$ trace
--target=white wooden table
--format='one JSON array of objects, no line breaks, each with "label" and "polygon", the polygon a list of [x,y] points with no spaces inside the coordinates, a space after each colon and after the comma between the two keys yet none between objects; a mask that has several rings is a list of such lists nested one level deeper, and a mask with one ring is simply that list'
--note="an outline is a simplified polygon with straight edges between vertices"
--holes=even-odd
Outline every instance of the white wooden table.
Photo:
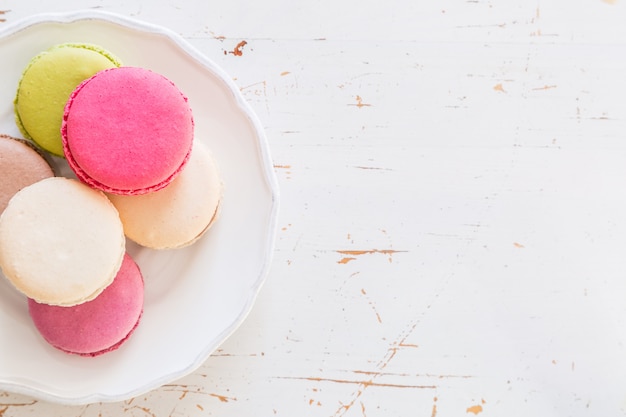
[{"label": "white wooden table", "polygon": [[505,2],[471,0],[365,2],[324,0],[306,3],[283,0],[252,2],[104,0],[59,0],[52,2],[1,0],[0,26],[35,13],[93,8],[120,13],[175,30],[230,74],[265,126],[282,195],[276,251],[269,276],[248,319],[198,370],[179,380],[128,401],[80,406],[55,405],[10,393],[0,393],[0,416],[104,417],[109,416],[364,416],[617,416],[626,414],[626,52],[626,3],[620,0]]}]

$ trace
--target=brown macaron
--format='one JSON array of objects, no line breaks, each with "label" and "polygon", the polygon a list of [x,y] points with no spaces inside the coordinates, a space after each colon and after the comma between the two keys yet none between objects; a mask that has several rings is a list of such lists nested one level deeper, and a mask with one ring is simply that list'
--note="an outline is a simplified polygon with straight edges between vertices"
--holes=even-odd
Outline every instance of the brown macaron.
[{"label": "brown macaron", "polygon": [[35,147],[25,140],[19,139],[6,134],[0,134],[0,214],[4,211],[9,201],[18,191],[27,186],[46,178],[53,177],[54,173],[49,163],[44,157]]}]

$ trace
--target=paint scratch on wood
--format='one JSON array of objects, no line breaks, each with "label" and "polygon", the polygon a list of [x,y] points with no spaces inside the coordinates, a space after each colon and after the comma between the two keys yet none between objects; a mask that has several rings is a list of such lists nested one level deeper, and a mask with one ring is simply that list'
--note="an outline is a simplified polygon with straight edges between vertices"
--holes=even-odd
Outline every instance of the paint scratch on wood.
[{"label": "paint scratch on wood", "polygon": [[354,168],[366,170],[377,170],[392,171],[392,169],[390,168],[377,167],[367,166],[354,166]]},{"label": "paint scratch on wood", "polygon": [[207,395],[217,398],[221,402],[237,401],[237,399],[233,397],[228,397],[223,395],[213,394],[215,393],[210,393]]},{"label": "paint scratch on wood", "polygon": [[124,412],[132,410],[141,410],[144,414],[152,417],[156,417],[155,413],[149,408],[148,407],[132,406],[132,407],[124,409]]},{"label": "paint scratch on wood", "polygon": [[380,315],[375,305],[372,300],[368,297],[366,292],[364,288],[361,289],[361,294],[366,297],[366,298],[376,317],[378,322],[382,324],[382,320]]},{"label": "paint scratch on wood", "polygon": [[24,403],[8,403],[0,404],[0,417],[4,416],[5,412],[7,412],[8,411],[10,407],[16,407],[31,406],[37,403],[37,402],[38,401],[34,400],[33,401]]},{"label": "paint scratch on wood", "polygon": [[[359,374],[371,375],[380,376],[393,376],[422,378],[451,379],[457,378],[464,379],[470,379],[475,377],[472,375],[466,375],[462,374],[458,375],[454,374],[434,374],[428,373],[422,374],[400,373],[393,373],[387,372],[375,371],[353,370],[352,373]],[[413,346],[417,347],[417,345],[411,345],[402,343],[398,346]]]},{"label": "paint scratch on wood", "polygon": [[360,380],[338,379],[331,378],[311,377],[301,377],[279,376],[278,379],[305,380],[307,381],[322,382],[357,385],[364,387],[386,387],[397,388],[420,389],[436,389],[437,385],[417,385],[405,384],[383,383],[379,383],[372,380]]},{"label": "paint scratch on wood", "polygon": [[556,85],[544,85],[544,86],[531,89],[534,91],[537,91],[553,89],[557,87]]},{"label": "paint scratch on wood", "polygon": [[[377,374],[373,374],[368,381],[361,381],[359,384],[359,388],[352,393],[352,397],[350,401],[340,406],[333,415],[333,417],[340,417],[344,416],[360,397],[369,386],[396,386],[396,384],[378,384],[373,381],[380,375],[394,358],[398,350],[400,345],[406,343],[407,339],[414,331],[419,321],[413,321],[392,343],[388,348],[384,357],[376,364]],[[398,384],[397,387],[404,388],[437,389],[437,386],[433,385],[402,385]]]}]

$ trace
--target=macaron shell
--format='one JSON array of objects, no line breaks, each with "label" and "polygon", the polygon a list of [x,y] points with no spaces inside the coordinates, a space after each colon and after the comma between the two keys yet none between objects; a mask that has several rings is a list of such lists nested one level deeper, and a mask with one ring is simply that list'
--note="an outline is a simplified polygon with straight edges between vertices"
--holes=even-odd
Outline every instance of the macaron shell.
[{"label": "macaron shell", "polygon": [[73,90],[83,81],[99,71],[108,68],[120,66],[120,61],[108,51],[95,45],[74,43],[56,45],[34,57],[24,71],[18,87],[14,103],[16,122],[22,133],[26,137],[31,139],[43,149],[57,156],[64,157],[60,131],[65,104]]},{"label": "macaron shell", "polygon": [[48,162],[41,153],[36,150],[34,146],[25,141],[4,134],[0,134],[0,213],[4,211],[9,201],[19,190],[40,180],[54,176],[54,172]]},{"label": "macaron shell", "polygon": [[20,291],[28,297],[47,304],[71,306],[93,299],[112,281],[120,267],[125,251],[125,238],[118,212],[103,193],[91,188],[77,180],[60,177],[52,177],[37,182],[24,188],[15,194],[0,217],[0,266],[6,278]]},{"label": "macaron shell", "polygon": [[131,257],[126,253],[120,269],[114,280],[99,296],[92,300],[73,307],[65,307],[55,306],[39,303],[31,299],[28,300],[29,312],[35,326],[44,339],[53,346],[66,352],[86,356],[97,356],[116,349],[128,339],[138,324],[142,315],[144,298],[144,284],[140,269]]},{"label": "macaron shell", "polygon": [[222,197],[222,182],[216,162],[207,146],[197,141],[194,145],[194,151],[186,167],[170,185],[158,191],[144,195],[130,196],[107,194],[120,214],[126,236],[140,245],[154,249],[170,249],[183,247],[193,243],[199,238],[212,226],[218,215]]},{"label": "macaron shell", "polygon": [[135,67],[121,67],[102,71],[85,81],[75,89],[67,103],[61,130],[65,155],[70,166],[80,180],[105,192],[119,194],[141,194],[155,191],[166,186],[177,176],[187,162],[191,152],[194,126],[191,110],[186,97],[168,78],[147,69]]}]

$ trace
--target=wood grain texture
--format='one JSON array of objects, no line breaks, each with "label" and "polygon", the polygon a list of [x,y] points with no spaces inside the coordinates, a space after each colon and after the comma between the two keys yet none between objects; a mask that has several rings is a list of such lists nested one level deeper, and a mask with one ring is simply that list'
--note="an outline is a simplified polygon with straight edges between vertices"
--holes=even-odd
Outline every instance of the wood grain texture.
[{"label": "wood grain texture", "polygon": [[626,5],[623,1],[547,2],[448,1],[423,3],[397,0],[377,3],[319,1],[307,5],[283,0],[253,3],[213,2],[61,0],[43,5],[7,0],[0,5],[0,26],[38,11],[63,11],[89,7],[118,12],[174,29],[227,71],[257,113],[268,135],[282,196],[277,245],[269,277],[248,319],[195,373],[126,402],[72,407],[49,404],[9,393],[0,394],[0,416],[62,415],[67,417],[126,416],[317,416],[321,417],[597,415],[614,416],[625,414],[626,268],[626,201],[624,194],[626,171],[626,106],[622,105],[626,59]]}]

